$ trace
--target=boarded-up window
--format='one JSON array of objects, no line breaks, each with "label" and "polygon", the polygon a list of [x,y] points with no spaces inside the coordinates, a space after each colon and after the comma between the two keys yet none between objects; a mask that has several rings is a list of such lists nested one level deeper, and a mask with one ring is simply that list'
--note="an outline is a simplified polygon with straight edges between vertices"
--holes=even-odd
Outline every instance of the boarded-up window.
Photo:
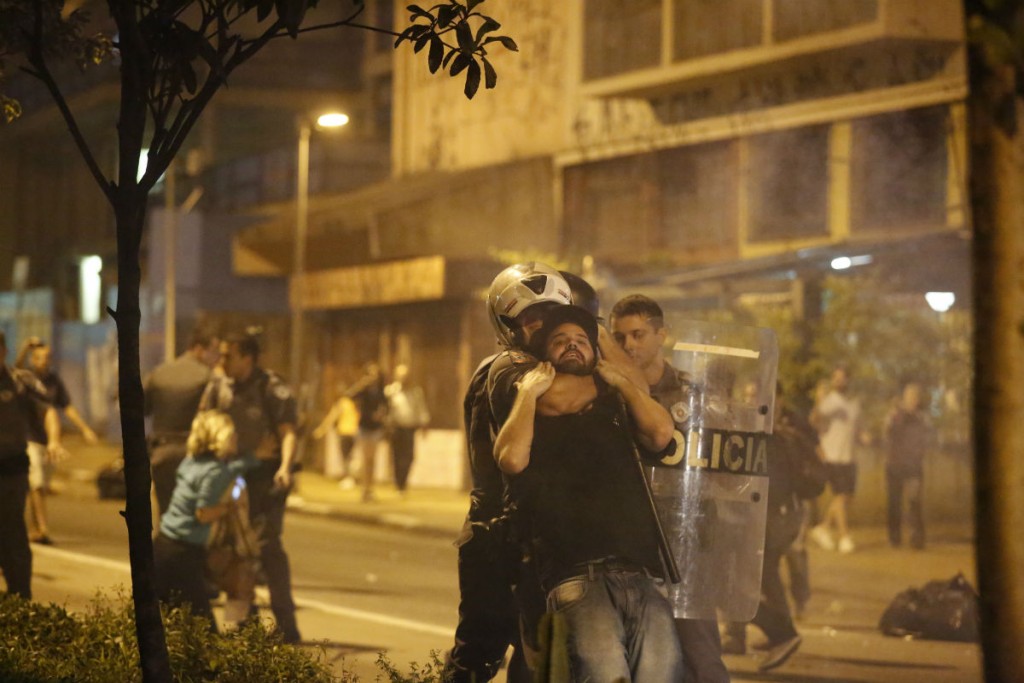
[{"label": "boarded-up window", "polygon": [[727,52],[758,45],[762,40],[763,0],[675,0],[673,8],[674,50],[673,59],[677,61]]},{"label": "boarded-up window", "polygon": [[647,258],[654,250],[667,249],[677,256],[719,255],[724,249],[731,252],[736,243],[737,225],[736,206],[737,166],[734,142],[721,142],[648,153],[582,165],[565,170],[565,220],[568,251],[589,253],[622,263]]},{"label": "boarded-up window", "polygon": [[730,246],[736,243],[737,167],[735,142],[721,142],[662,151],[659,155],[662,241],[663,246],[673,249],[694,250]]},{"label": "boarded-up window", "polygon": [[911,229],[945,224],[947,157],[946,131],[948,110],[944,105],[892,113],[858,120],[853,123],[852,173],[851,204],[853,208],[852,230],[859,231]]},{"label": "boarded-up window", "polygon": [[640,69],[654,67],[660,63],[661,39],[661,0],[586,0],[584,7],[584,79],[588,80],[602,78]]},{"label": "boarded-up window", "polygon": [[800,129],[776,132],[752,137],[749,141],[749,233],[751,241],[763,241],[827,235],[828,157],[828,126],[813,126]]},{"label": "boarded-up window", "polygon": [[620,259],[643,253],[649,242],[648,234],[658,219],[654,200],[656,177],[653,155],[639,155],[588,164],[565,170],[565,215],[567,247],[570,251],[588,253]]},{"label": "boarded-up window", "polygon": [[784,0],[773,3],[773,17],[774,41],[781,42],[824,32],[842,29],[876,20],[878,15],[878,0]]}]

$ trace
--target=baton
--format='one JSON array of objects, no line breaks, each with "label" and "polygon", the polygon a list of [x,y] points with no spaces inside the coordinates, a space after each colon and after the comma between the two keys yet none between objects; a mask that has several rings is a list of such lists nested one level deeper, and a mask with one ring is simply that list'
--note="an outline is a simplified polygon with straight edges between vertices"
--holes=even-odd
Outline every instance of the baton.
[{"label": "baton", "polygon": [[[681,580],[679,570],[659,517],[650,484],[647,478],[636,441],[630,433],[630,441],[634,461],[637,467],[637,471],[643,484],[649,511],[652,517],[657,534],[659,549],[670,580],[672,584],[679,584]],[[629,423],[628,409],[621,394],[619,394],[620,409],[627,424]]]}]

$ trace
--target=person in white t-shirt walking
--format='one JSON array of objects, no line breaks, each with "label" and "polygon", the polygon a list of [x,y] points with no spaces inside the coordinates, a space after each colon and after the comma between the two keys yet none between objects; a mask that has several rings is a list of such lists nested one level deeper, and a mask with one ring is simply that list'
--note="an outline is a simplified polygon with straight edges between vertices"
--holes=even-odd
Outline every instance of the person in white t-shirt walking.
[{"label": "person in white t-shirt walking", "polygon": [[[820,445],[823,453],[830,487],[833,495],[821,523],[811,529],[810,536],[818,545],[827,550],[838,550],[842,553],[850,553],[856,548],[849,534],[847,519],[848,506],[855,489],[857,471],[854,459],[854,447],[861,416],[860,402],[848,395],[849,374],[846,368],[841,366],[834,369],[831,377],[829,391],[817,396],[816,404],[811,414],[811,422],[820,433]],[[833,526],[838,536],[838,545],[830,530]]]}]

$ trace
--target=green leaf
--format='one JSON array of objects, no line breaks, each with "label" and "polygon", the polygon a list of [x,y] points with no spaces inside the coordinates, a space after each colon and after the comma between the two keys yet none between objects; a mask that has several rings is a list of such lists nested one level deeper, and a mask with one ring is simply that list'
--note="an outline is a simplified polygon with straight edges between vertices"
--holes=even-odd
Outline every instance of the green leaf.
[{"label": "green leaf", "polygon": [[454,5],[445,5],[443,6],[438,6],[437,21],[439,28],[447,28],[456,17],[458,10]]},{"label": "green leaf", "polygon": [[304,18],[308,5],[306,0],[275,0],[275,4],[279,18],[283,22],[288,33],[293,38],[297,38],[299,29]]},{"label": "green leaf", "polygon": [[497,73],[489,61],[485,57],[482,60],[484,66],[485,84],[485,89],[492,89],[495,87],[497,79]]},{"label": "green leaf", "polygon": [[480,85],[481,71],[479,64],[475,60],[471,60],[467,70],[466,80],[464,89],[464,93],[468,99],[472,99],[476,93]]},{"label": "green leaf", "polygon": [[410,21],[414,21],[418,17],[423,17],[433,22],[433,16],[427,11],[415,4],[409,4],[406,8],[410,13]]},{"label": "green leaf", "polygon": [[261,22],[266,19],[274,8],[274,0],[260,0],[257,6],[257,20]]},{"label": "green leaf", "polygon": [[466,22],[462,22],[456,25],[456,34],[460,49],[465,53],[472,53],[475,48],[475,44],[470,26]]},{"label": "green leaf", "polygon": [[476,43],[479,44],[485,34],[498,29],[501,25],[496,21],[488,17],[487,17],[476,32]]},{"label": "green leaf", "polygon": [[430,42],[430,48],[428,56],[428,66],[431,73],[435,73],[441,64],[444,52],[444,45],[441,39],[437,35],[432,35]]},{"label": "green leaf", "polygon": [[447,68],[448,65],[452,58],[461,53],[456,50],[450,50],[446,55],[442,63],[442,68]]},{"label": "green leaf", "polygon": [[414,47],[414,52],[417,53],[423,49],[431,39],[434,34],[430,33],[425,33],[416,40]]},{"label": "green leaf", "polygon": [[451,67],[450,74],[453,77],[457,75],[474,61],[472,58],[464,53],[458,53]]},{"label": "green leaf", "polygon": [[467,12],[472,12],[474,8],[480,4],[485,0],[467,0]]},{"label": "green leaf", "polygon": [[505,36],[494,36],[486,38],[481,45],[486,45],[495,42],[499,42],[507,49],[514,52],[518,52],[518,46],[512,38]]}]

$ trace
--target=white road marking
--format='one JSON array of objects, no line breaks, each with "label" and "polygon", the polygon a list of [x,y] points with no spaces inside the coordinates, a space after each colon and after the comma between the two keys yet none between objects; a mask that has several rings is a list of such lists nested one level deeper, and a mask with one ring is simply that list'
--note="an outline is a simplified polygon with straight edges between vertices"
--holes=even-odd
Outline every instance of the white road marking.
[{"label": "white road marking", "polygon": [[[348,617],[399,628],[449,638],[455,634],[453,628],[362,610],[335,605],[317,600],[296,597],[295,602],[299,607],[316,610],[337,616]],[[53,547],[33,545],[34,554],[93,566],[130,575],[130,563],[109,559]],[[267,590],[260,586],[256,591],[258,597],[265,602],[269,599]]]}]

